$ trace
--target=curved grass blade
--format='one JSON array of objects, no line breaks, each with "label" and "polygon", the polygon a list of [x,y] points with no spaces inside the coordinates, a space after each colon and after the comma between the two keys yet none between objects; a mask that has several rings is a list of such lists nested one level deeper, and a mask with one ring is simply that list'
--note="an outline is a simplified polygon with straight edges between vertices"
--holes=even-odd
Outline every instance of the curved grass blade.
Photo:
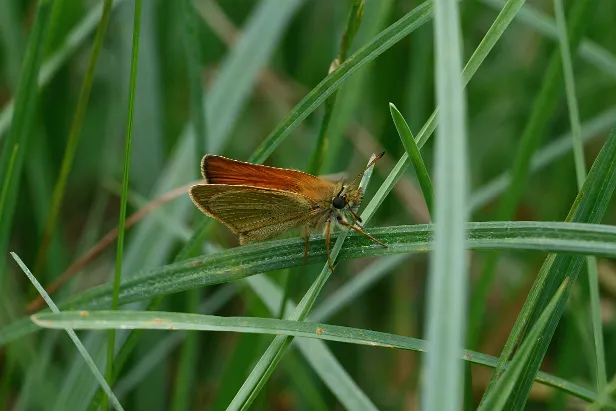
[{"label": "curved grass blade", "polygon": [[[511,168],[511,178],[510,183],[500,200],[497,209],[495,220],[510,220],[526,187],[530,172],[530,161],[545,133],[546,128],[556,109],[561,93],[562,70],[561,59],[559,51],[555,49],[552,53],[539,90],[535,97],[530,117],[523,130]],[[492,254],[487,257],[477,283],[475,292],[471,301],[469,335],[471,339],[469,343],[471,348],[476,344],[475,340],[479,334],[483,309],[481,305],[485,301],[494,279],[498,262],[498,254]],[[597,4],[591,0],[581,0],[573,3],[568,26],[571,32],[570,43],[572,50],[576,49],[586,28],[591,20],[590,13]]]},{"label": "curved grass blade", "polygon": [[416,142],[408,125],[402,115],[393,103],[389,103],[390,111],[396,128],[416,173],[426,204],[431,216],[433,216],[433,203],[434,193],[431,181]]},{"label": "curved grass blade", "polygon": [[[44,313],[32,315],[32,320],[41,327],[63,329],[67,328],[95,330],[105,330],[113,327],[122,328],[158,330],[175,330],[174,335],[182,330],[216,331],[231,332],[273,334],[279,333],[311,339],[342,342],[346,343],[425,352],[430,349],[430,343],[420,339],[375,331],[321,323],[289,321],[272,318],[237,317],[223,317],[207,315],[184,313],[140,311],[64,311],[59,313]],[[562,390],[570,394],[589,402],[598,400],[597,393],[557,377],[544,373],[538,373],[536,381]],[[480,353],[464,350],[458,357],[472,363],[494,368],[497,362],[497,358]],[[275,311],[279,307],[275,300],[271,305]],[[259,280],[271,282],[265,278],[259,277]],[[278,289],[278,299],[282,293]]]},{"label": "curved grass blade", "polygon": [[559,299],[562,295],[566,286],[567,278],[565,280],[544,310],[536,323],[533,327],[510,363],[504,375],[499,381],[490,395],[479,409],[480,410],[498,411],[503,409],[512,391],[522,372],[533,349],[540,339],[550,317],[553,313],[555,309]]},{"label": "curved grass blade", "polygon": [[49,248],[64,195],[66,184],[78,144],[93,82],[94,76],[99,54],[102,46],[110,17],[113,0],[105,0],[100,22],[97,29],[89,61],[79,94],[76,107],[65,150],[61,165],[60,172],[53,191],[52,197],[51,208],[47,217],[40,247],[37,253],[34,272],[39,274],[46,260],[47,252]]},{"label": "curved grass blade", "polygon": [[[65,330],[74,343],[80,353],[91,370],[93,374],[111,401],[112,405],[118,410],[124,410],[120,403],[96,365],[92,358],[75,333],[72,329],[68,328]],[[39,282],[36,279],[22,261],[15,253],[11,252],[11,255],[44,299],[54,313],[60,313],[59,309],[51,299]]]},{"label": "curved grass blade", "polygon": [[[126,277],[120,288],[120,304],[146,300],[155,297],[199,287],[229,282],[261,273],[301,265],[304,248],[303,239],[294,238],[253,244],[138,272]],[[559,252],[594,255],[616,258],[616,227],[592,224],[580,224],[557,222],[489,222],[485,223],[468,223],[468,248],[482,250],[532,250],[546,252]],[[395,254],[426,253],[432,249],[432,229],[430,225],[413,225],[373,229],[368,232],[389,245],[385,248],[376,245],[362,236],[354,234],[348,235],[347,244],[338,257],[342,260]],[[110,307],[112,284],[107,284],[85,291],[59,306],[63,309],[92,309]],[[28,318],[23,318],[0,330],[0,346],[35,331]],[[306,263],[322,262],[326,260],[326,251],[323,238],[314,236],[310,244],[311,253]]]},{"label": "curved grass blade", "polygon": [[[616,78],[616,56],[607,49],[592,41],[587,38],[583,38],[577,50],[577,55],[584,60],[612,77]],[[547,37],[556,40],[559,38],[558,29],[554,20],[549,16],[533,7],[527,5],[519,11],[516,20],[536,30]],[[482,0],[483,3],[499,10],[503,4],[503,0]]]},{"label": "curved grass blade", "polygon": [[[568,39],[566,21],[562,0],[554,0],[554,6],[557,25],[559,33],[559,44],[562,57],[563,70],[573,144],[577,184],[580,190],[583,185],[587,174],[581,135],[580,117],[578,108],[572,62]],[[600,301],[597,261],[595,256],[587,256],[586,262],[589,286],[591,317],[595,350],[595,368],[597,391],[602,392],[606,385],[607,381]]]},{"label": "curved grass blade", "polygon": [[248,161],[254,163],[263,163],[275,149],[290,133],[299,124],[334,92],[355,72],[360,68],[377,57],[431,18],[432,10],[432,1],[425,1],[403,17],[383,31],[374,39],[351,56],[335,70],[331,73],[306,95],[266,138],[259,146]]},{"label": "curved grass blade", "polygon": [[[321,174],[322,165],[328,145],[328,133],[330,121],[332,117],[336,101],[337,91],[335,91],[325,101],[324,113],[317,138],[316,143],[307,171],[310,174],[317,175]],[[351,45],[362,21],[364,12],[365,0],[354,0],[349,13],[345,30],[342,36],[339,55],[332,63],[330,67],[330,72],[337,69],[346,59]]]},{"label": "curved grass blade", "polygon": [[[499,359],[499,364],[492,377],[484,396],[488,395],[501,375],[505,364],[510,357],[524,330],[529,324],[532,326],[555,292],[557,288],[567,275],[570,279],[554,313],[551,317],[541,341],[534,349],[521,381],[516,387],[510,404],[512,408],[518,409],[524,406],[532,383],[531,379],[537,372],[559,320],[564,310],[569,294],[584,261],[584,257],[565,254],[548,256],[515,323]],[[571,222],[580,222],[599,223],[605,213],[616,185],[616,124],[594,163],[582,188],[576,197],[566,221]]]}]

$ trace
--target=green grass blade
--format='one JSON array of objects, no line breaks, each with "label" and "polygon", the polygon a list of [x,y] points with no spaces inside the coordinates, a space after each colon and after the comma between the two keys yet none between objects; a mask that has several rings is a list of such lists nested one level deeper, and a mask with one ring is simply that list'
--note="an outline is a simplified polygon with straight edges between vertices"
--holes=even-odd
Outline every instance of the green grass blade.
[{"label": "green grass blade", "polygon": [[[199,287],[229,282],[264,272],[300,266],[305,245],[301,238],[283,240],[262,242],[227,250],[214,254],[190,259],[129,274],[120,287],[120,304],[146,300],[156,297]],[[616,259],[616,228],[604,225],[555,222],[481,222],[468,224],[468,248],[479,250],[532,250],[546,252],[559,252],[581,254],[592,254]],[[413,225],[380,228],[367,231],[389,246],[386,248],[376,245],[359,234],[348,234],[347,245],[338,257],[342,260],[397,254],[426,253],[432,249],[432,225]],[[80,308],[94,309],[110,307],[112,287],[109,283],[83,292],[60,305],[62,309]],[[0,329],[0,346],[35,331],[26,317]],[[315,236],[310,243],[310,253],[307,264],[326,261],[326,252],[323,238]]]},{"label": "green grass blade", "polygon": [[[616,78],[616,56],[607,49],[592,41],[587,38],[583,38],[577,50],[578,55],[587,62],[614,78]],[[521,22],[536,30],[547,37],[555,40],[559,39],[558,29],[555,22],[551,17],[531,6],[527,5],[520,10],[517,16],[517,21]],[[503,0],[482,0],[482,2],[492,7],[497,8],[502,7]]]},{"label": "green grass blade", "polygon": [[63,199],[67,180],[72,167],[73,161],[78,144],[93,82],[99,54],[102,46],[111,13],[112,0],[105,0],[100,22],[97,29],[89,61],[79,94],[73,119],[61,165],[60,172],[53,191],[52,198],[51,207],[47,217],[40,247],[37,254],[34,272],[40,275],[46,259],[53,232],[54,232],[58,216]]},{"label": "green grass blade", "polygon": [[[198,33],[197,16],[191,0],[182,0],[182,13],[185,26],[183,36],[187,64],[190,102],[190,117],[195,136],[195,155],[197,159],[206,153],[207,142],[205,113],[203,109],[204,105],[203,88],[201,77],[201,60],[200,43]],[[181,349],[179,366],[175,381],[172,402],[172,409],[178,411],[191,408],[191,388],[195,381],[199,342],[200,336],[196,333],[188,333]],[[186,300],[186,312],[197,312],[200,296],[199,290],[195,289],[187,291]],[[195,170],[197,177],[201,177],[199,171]],[[207,218],[199,215],[198,219],[204,220]]]},{"label": "green grass blade", "polygon": [[[524,128],[511,168],[511,178],[509,186],[500,200],[495,219],[501,221],[510,220],[526,187],[530,172],[530,162],[546,131],[549,122],[552,117],[561,94],[562,76],[562,68],[560,52],[556,49],[551,56],[538,93],[535,98],[530,117]],[[498,254],[492,254],[487,258],[480,276],[477,282],[470,309],[469,346],[473,348],[479,333],[484,302],[494,280],[498,258]],[[576,50],[587,25],[590,20],[590,13],[594,6],[593,1],[581,0],[573,4],[569,26],[571,33],[570,38],[572,50]]]},{"label": "green grass blade", "polygon": [[[119,306],[119,293],[122,274],[122,268],[124,245],[124,239],[126,215],[126,208],[130,167],[131,148],[133,129],[134,109],[138,64],[140,32],[141,22],[142,0],[135,0],[133,28],[132,54],[130,72],[129,96],[128,101],[128,115],[125,145],[125,150],[124,167],[118,231],[117,248],[111,307],[112,310],[117,310]],[[111,383],[113,380],[113,362],[115,354],[115,330],[110,330],[107,346],[106,379]],[[102,409],[106,409],[107,405],[106,400],[103,398]]]},{"label": "green grass blade", "polygon": [[430,19],[432,10],[432,1],[426,1],[417,7],[383,31],[375,38],[355,53],[336,70],[331,73],[306,95],[276,127],[259,146],[250,158],[248,162],[263,163],[269,156],[298,125],[345,82],[350,76],[360,68],[377,57]]},{"label": "green grass blade", "polygon": [[504,375],[499,381],[480,409],[483,410],[497,411],[503,409],[516,383],[520,377],[530,355],[533,349],[539,341],[551,315],[553,314],[557,304],[564,291],[567,281],[565,280],[549,303],[546,307],[517,352],[510,363]]},{"label": "green grass blade", "polygon": [[[573,145],[571,133],[566,133],[545,146],[534,155],[531,161],[531,172],[535,172],[541,170],[559,158],[569,153],[572,149]],[[470,207],[471,211],[476,211],[498,197],[508,186],[510,181],[510,177],[508,173],[503,173],[475,191],[471,195]],[[603,131],[608,133],[616,117],[616,108],[611,108],[596,116],[592,119],[582,124],[582,142],[588,143],[602,136]]]},{"label": "green grass blade", "polygon": [[[320,175],[322,170],[322,166],[328,145],[328,133],[330,121],[333,113],[336,100],[337,92],[335,91],[325,101],[324,113],[317,138],[316,143],[307,172],[314,175]],[[335,58],[330,67],[330,72],[337,69],[341,63],[345,61],[351,45],[363,18],[365,4],[365,0],[354,0],[351,6],[347,21],[346,27],[342,37],[339,54],[337,58]]]},{"label": "green grass blade", "polygon": [[[427,352],[432,348],[427,341],[388,333],[322,323],[289,321],[272,318],[238,317],[224,317],[198,314],[165,312],[139,311],[64,311],[60,313],[44,313],[33,315],[32,320],[41,327],[63,329],[68,328],[94,330],[105,330],[113,327],[117,328],[174,330],[169,339],[183,330],[274,334],[279,333],[303,338],[294,341],[299,345],[308,340],[334,341],[354,344]],[[570,382],[541,372],[536,378],[537,382],[562,389],[567,392],[586,401],[593,401],[597,399],[597,394]],[[271,307],[273,313],[279,308],[275,296],[280,299],[282,293],[279,288],[274,295],[268,288],[276,287],[271,281],[261,277],[253,277],[250,281],[255,283],[255,289],[262,298],[272,298]],[[480,353],[464,350],[458,357],[468,362],[494,368],[497,362],[496,358]],[[315,365],[320,364],[315,359]]]},{"label": "green grass blade", "polygon": [[[67,39],[56,52],[46,59],[40,70],[38,77],[38,88],[47,85],[62,66],[72,55],[86,41],[101,19],[103,4],[94,7],[80,23],[67,35]],[[0,142],[4,134],[9,128],[14,120],[14,100],[10,100],[5,106],[0,113]],[[112,8],[115,9],[127,0],[114,0]]]},{"label": "green grass blade", "polygon": [[375,262],[360,272],[344,284],[344,286],[328,295],[328,298],[316,307],[309,316],[310,320],[321,321],[330,318],[337,312],[350,303],[372,285],[381,279],[409,257],[403,254],[381,257]]},{"label": "green grass blade", "polygon": [[[571,279],[548,325],[541,342],[533,351],[531,358],[522,378],[513,395],[514,403],[509,405],[515,408],[523,407],[530,389],[531,380],[536,373],[542,360],[563,311],[572,286],[575,282],[584,260],[584,256],[575,256],[564,254],[548,256],[535,282],[511,332],[499,359],[499,365],[493,376],[484,396],[488,395],[501,374],[506,361],[511,355],[524,330],[528,324],[533,324],[540,313],[554,294],[559,284],[567,275]],[[604,215],[616,185],[616,160],[614,156],[616,149],[616,125],[612,130],[606,142],[594,163],[582,188],[578,194],[567,217],[566,222],[580,222],[599,223]]]},{"label": "green grass blade", "polygon": [[6,271],[6,255],[18,193],[21,174],[34,121],[34,114],[38,98],[37,80],[42,60],[53,2],[52,0],[40,0],[37,6],[33,24],[29,35],[16,93],[16,104],[13,121],[9,136],[4,143],[0,155],[0,179],[3,183],[3,202],[0,217],[0,285],[4,284],[4,275]]},{"label": "green grass blade", "polygon": [[426,204],[431,216],[433,216],[433,202],[434,194],[432,184],[418,147],[410,129],[403,116],[394,105],[390,102],[390,111],[397,130],[408,155],[415,170]]},{"label": "green grass blade", "polygon": [[[572,63],[567,32],[566,22],[562,0],[554,0],[554,6],[557,26],[559,33],[559,43],[562,59],[566,93],[568,105],[575,162],[576,176],[579,190],[581,189],[586,178],[586,169],[581,134],[581,129]],[[597,392],[603,391],[607,383],[605,358],[599,289],[597,261],[595,257],[589,255],[586,259],[589,285],[591,316],[595,349],[595,359]]]},{"label": "green grass blade", "polygon": [[[462,362],[457,360],[464,343],[467,293],[466,222],[468,215],[467,199],[468,195],[466,124],[466,100],[461,72],[462,67],[461,32],[457,2],[453,0],[435,0],[434,13],[434,32],[436,99],[439,109],[435,153],[435,177],[438,182],[436,195],[438,199],[432,218],[436,221],[434,236],[434,250],[430,258],[426,323],[428,339],[433,346],[424,362],[425,379],[422,384],[422,408],[428,410],[457,410],[461,407],[464,376]],[[419,155],[418,149],[413,155]]]},{"label": "green grass blade", "polygon": [[[283,29],[302,4],[304,0],[290,0],[282,2],[271,0],[266,0],[260,2],[252,13],[242,36],[232,49],[221,66],[219,75],[214,86],[210,90],[206,107],[206,112],[208,123],[208,149],[210,153],[218,153],[223,149],[225,140],[235,123],[248,93],[252,90],[260,68],[264,66],[273,52],[273,48],[277,42]],[[225,115],[225,121],[219,121],[220,117]],[[228,113],[232,114],[227,121]]]},{"label": "green grass blade", "polygon": [[[97,367],[94,361],[73,330],[69,328],[66,328],[67,333],[77,348],[79,352],[103,389],[106,393],[112,404],[117,410],[123,410],[123,408],[103,376]],[[45,290],[32,274],[22,261],[15,253],[11,252],[11,255],[44,299],[50,308],[55,313],[60,313],[58,308]]]}]

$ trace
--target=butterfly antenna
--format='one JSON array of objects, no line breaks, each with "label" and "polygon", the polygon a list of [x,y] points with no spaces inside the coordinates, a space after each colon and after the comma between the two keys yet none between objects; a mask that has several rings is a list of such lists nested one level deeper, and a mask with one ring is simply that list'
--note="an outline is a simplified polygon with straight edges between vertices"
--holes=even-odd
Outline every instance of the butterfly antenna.
[{"label": "butterfly antenna", "polygon": [[383,151],[375,157],[361,173],[354,178],[351,182],[346,185],[347,187],[350,186],[363,176],[366,171],[375,164],[376,160],[377,161],[384,156],[385,152],[386,151]]}]

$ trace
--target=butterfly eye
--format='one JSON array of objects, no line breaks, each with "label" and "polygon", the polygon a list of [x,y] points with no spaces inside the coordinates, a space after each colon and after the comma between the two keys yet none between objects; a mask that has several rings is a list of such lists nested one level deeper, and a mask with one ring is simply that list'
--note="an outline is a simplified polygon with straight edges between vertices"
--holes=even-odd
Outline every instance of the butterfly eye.
[{"label": "butterfly eye", "polygon": [[342,209],[345,207],[346,203],[346,201],[344,197],[342,196],[336,196],[332,201],[332,205],[337,209]]}]

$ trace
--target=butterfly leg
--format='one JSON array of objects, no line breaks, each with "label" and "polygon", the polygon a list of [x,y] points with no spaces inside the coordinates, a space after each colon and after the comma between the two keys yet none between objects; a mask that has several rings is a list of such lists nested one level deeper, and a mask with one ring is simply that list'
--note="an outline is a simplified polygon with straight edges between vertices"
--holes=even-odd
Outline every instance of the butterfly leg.
[{"label": "butterfly leg", "polygon": [[310,233],[307,226],[304,229],[305,244],[304,257],[303,255],[302,265],[304,265],[307,258],[308,253],[309,249],[309,243]]},{"label": "butterfly leg", "polygon": [[348,227],[364,235],[372,240],[377,243],[385,247],[387,247],[387,245],[383,243],[364,231],[360,228],[356,227],[352,225],[340,218],[338,218],[337,222],[344,226]]},{"label": "butterfly leg", "polygon": [[330,241],[331,223],[331,219],[327,219],[326,233],[325,237],[326,241],[327,253],[328,263],[333,274],[334,270],[333,264],[331,260],[330,249]]},{"label": "butterfly leg", "polygon": [[361,217],[355,213],[347,202],[348,210],[350,213],[354,221],[354,225],[356,225],[360,227],[361,228],[363,228],[364,227],[360,224],[362,221]]}]

